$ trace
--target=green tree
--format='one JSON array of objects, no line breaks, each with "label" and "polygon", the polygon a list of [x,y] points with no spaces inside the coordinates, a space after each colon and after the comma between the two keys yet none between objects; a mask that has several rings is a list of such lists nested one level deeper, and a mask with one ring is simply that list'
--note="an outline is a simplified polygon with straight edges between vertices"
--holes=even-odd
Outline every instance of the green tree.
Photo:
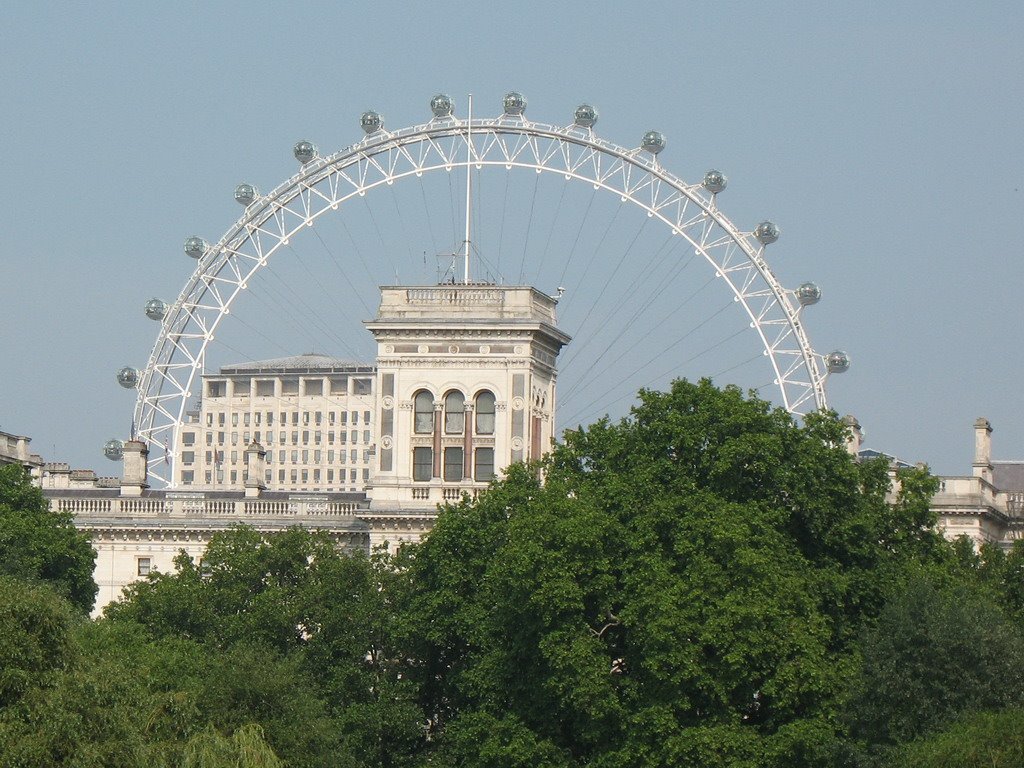
[{"label": "green tree", "polygon": [[50,511],[46,500],[39,489],[33,486],[24,470],[18,465],[0,466],[0,573],[24,579],[46,582],[83,612],[91,611],[97,590],[93,577],[95,554],[87,536],[75,530],[71,514]]},{"label": "green tree", "polygon": [[516,466],[484,496],[444,510],[430,537],[398,558],[409,589],[402,609],[410,669],[431,724],[432,759],[441,765],[488,765],[498,753],[509,763],[522,745],[546,764],[613,766],[693,764],[731,766],[824,765],[839,734],[838,696],[855,661],[853,647],[861,627],[882,609],[891,578],[910,564],[948,559],[948,548],[932,528],[927,502],[934,485],[924,472],[905,473],[897,504],[885,503],[890,480],[882,463],[855,464],[844,450],[845,428],[832,416],[809,416],[801,427],[786,413],[733,389],[678,381],[668,393],[640,392],[641,404],[618,425],[604,421],[569,434],[542,467]]},{"label": "green tree", "polygon": [[850,707],[856,733],[872,745],[897,745],[944,726],[966,713],[1024,703],[1024,638],[1018,628],[1009,622],[986,590],[967,581],[937,586],[926,573],[911,579],[907,587],[885,607],[876,625],[866,632],[861,648],[863,663]]},{"label": "green tree", "polygon": [[894,752],[887,764],[893,768],[1018,768],[1024,764],[1024,708],[1011,708],[1003,711],[979,713],[967,717],[928,737],[916,740]]}]

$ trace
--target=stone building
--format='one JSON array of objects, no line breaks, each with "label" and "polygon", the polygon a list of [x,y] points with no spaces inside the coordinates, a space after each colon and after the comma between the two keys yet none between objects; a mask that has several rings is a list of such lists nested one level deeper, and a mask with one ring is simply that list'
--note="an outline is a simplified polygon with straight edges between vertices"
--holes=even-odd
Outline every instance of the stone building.
[{"label": "stone building", "polygon": [[253,441],[267,449],[263,481],[271,491],[363,491],[371,476],[374,450],[373,415],[375,411],[374,366],[313,354],[224,366],[217,374],[204,374],[199,408],[189,413],[183,426],[175,464],[175,483],[177,487],[216,490],[240,490],[243,486],[245,449]]},{"label": "stone building", "polygon": [[41,476],[43,461],[39,455],[30,452],[29,445],[31,438],[0,431],[0,465],[17,464],[26,469],[34,479],[38,480]]},{"label": "stone building", "polygon": [[[84,477],[62,465],[51,465],[42,483],[52,508],[74,513],[77,527],[90,533],[98,555],[95,577],[100,588],[96,610],[119,596],[125,586],[155,570],[170,570],[179,550],[199,558],[213,534],[241,522],[270,533],[294,526],[324,531],[342,547],[369,550],[420,538],[432,527],[440,503],[476,493],[511,462],[540,458],[553,440],[557,355],[570,338],[556,328],[555,299],[529,287],[455,284],[432,287],[384,287],[378,316],[366,324],[379,346],[375,367],[309,355],[224,368],[204,378],[202,403],[183,426],[175,487],[166,489],[149,488],[147,472],[148,448],[140,441],[125,443],[121,480]],[[326,451],[358,450],[357,458],[330,463]]]}]

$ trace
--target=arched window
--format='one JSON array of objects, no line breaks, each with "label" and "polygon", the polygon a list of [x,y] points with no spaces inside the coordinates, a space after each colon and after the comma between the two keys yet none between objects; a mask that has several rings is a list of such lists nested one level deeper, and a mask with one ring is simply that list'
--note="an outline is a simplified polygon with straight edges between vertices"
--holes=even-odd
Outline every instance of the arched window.
[{"label": "arched window", "polygon": [[464,430],[465,420],[465,397],[461,392],[454,390],[446,395],[444,403],[445,419],[445,434],[462,434]]},{"label": "arched window", "polygon": [[494,433],[495,425],[495,395],[491,392],[486,390],[479,393],[476,398],[475,411],[475,433],[481,435],[489,435]]},{"label": "arched window", "polygon": [[434,412],[433,397],[429,391],[421,390],[414,396],[414,432],[417,434],[429,434],[433,432]]}]

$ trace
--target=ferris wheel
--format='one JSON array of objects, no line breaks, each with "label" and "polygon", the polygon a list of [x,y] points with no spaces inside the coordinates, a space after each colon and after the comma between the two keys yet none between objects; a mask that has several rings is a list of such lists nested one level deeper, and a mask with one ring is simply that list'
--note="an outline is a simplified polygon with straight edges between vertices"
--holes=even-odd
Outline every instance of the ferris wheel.
[{"label": "ferris wheel", "polygon": [[[778,404],[797,415],[827,406],[825,385],[828,375],[847,371],[851,360],[842,350],[820,355],[813,350],[804,327],[803,310],[821,300],[821,289],[808,281],[791,290],[779,283],[766,260],[766,248],[779,239],[780,229],[768,219],[745,231],[720,211],[717,197],[728,186],[725,174],[709,169],[697,183],[683,181],[659,162],[667,140],[658,130],[645,132],[638,147],[626,148],[596,136],[597,109],[584,103],[575,110],[572,122],[563,126],[534,122],[526,118],[526,98],[515,92],[504,95],[501,115],[490,119],[472,116],[457,117],[452,99],[440,93],[430,101],[430,121],[393,131],[386,128],[382,116],[372,110],[361,114],[362,140],[333,154],[322,155],[311,141],[298,141],[292,150],[300,170],[267,194],[248,183],[238,184],[233,193],[244,212],[215,243],[193,235],[184,241],[184,252],[198,264],[175,301],[149,300],[144,313],[161,326],[145,367],[123,367],[116,375],[120,386],[137,390],[133,424],[136,438],[148,444],[150,476],[157,482],[172,485],[181,428],[198,392],[210,351],[235,305],[272,259],[331,213],[350,210],[371,192],[404,182],[416,186],[427,176],[463,171],[466,179],[465,238],[452,253],[452,269],[443,279],[470,283],[470,184],[473,174],[487,168],[506,173],[530,169],[607,198],[657,225],[667,245],[704,264],[710,280],[725,286],[729,302],[741,309],[743,334],[754,337]],[[120,458],[120,442],[112,439],[104,449],[109,458]],[[589,204],[579,231],[591,226]],[[603,288],[619,283],[618,273],[611,274]],[[526,227],[536,215],[531,202]],[[464,265],[460,273],[456,265],[459,254]],[[506,235],[503,211],[500,235]]]}]

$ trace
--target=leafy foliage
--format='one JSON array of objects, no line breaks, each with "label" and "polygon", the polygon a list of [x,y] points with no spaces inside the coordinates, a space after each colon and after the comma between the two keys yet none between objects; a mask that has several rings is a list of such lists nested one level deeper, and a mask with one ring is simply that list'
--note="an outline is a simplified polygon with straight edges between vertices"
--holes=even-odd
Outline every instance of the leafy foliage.
[{"label": "leafy foliage", "polygon": [[93,577],[95,554],[87,537],[75,529],[70,513],[51,512],[40,490],[32,485],[28,476],[19,465],[0,466],[0,573],[22,579],[46,582],[83,612],[91,611],[97,590]]}]

